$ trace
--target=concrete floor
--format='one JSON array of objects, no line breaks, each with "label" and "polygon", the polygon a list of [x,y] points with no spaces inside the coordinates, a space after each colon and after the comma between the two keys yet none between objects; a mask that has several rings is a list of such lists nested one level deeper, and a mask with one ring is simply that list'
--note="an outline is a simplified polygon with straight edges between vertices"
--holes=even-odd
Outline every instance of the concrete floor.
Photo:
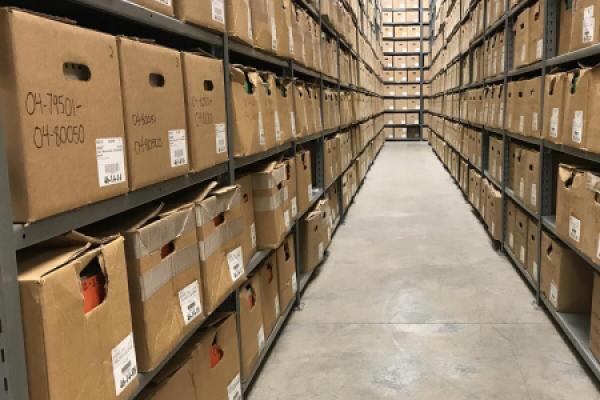
[{"label": "concrete floor", "polygon": [[331,246],[329,258],[305,292],[302,310],[293,313],[250,393],[250,400],[336,400],[418,399],[545,400],[555,399],[584,400],[600,399],[599,389],[544,312],[536,307],[532,294],[508,260],[494,251],[483,227],[447,173],[426,144],[387,143],[370,172],[344,226],[339,229]]}]

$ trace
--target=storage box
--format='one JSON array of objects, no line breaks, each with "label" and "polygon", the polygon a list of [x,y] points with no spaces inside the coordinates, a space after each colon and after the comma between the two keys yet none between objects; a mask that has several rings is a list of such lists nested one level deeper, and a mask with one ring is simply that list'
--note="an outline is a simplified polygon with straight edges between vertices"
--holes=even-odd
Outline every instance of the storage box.
[{"label": "storage box", "polygon": [[[5,130],[6,150],[14,221],[27,223],[128,192],[125,152],[124,126],[116,42],[114,37],[48,19],[16,9],[1,9],[0,14],[2,33],[0,43],[2,52],[0,82],[3,88],[1,104]],[[55,65],[55,68],[42,68],[31,60],[42,60],[45,65]],[[47,41],[52,36],[56,41]]]},{"label": "storage box", "polygon": [[284,240],[282,244],[277,250],[277,265],[278,271],[279,293],[280,310],[284,312],[290,305],[293,302],[298,289],[296,266],[294,236],[292,233]]},{"label": "storage box", "polygon": [[250,45],[251,47],[253,44],[253,27],[250,6],[250,0],[226,0],[226,15],[228,35],[235,39]]},{"label": "storage box", "polygon": [[539,203],[537,200],[538,184],[540,180],[540,155],[539,151],[531,150],[527,149],[524,153],[524,158],[521,166],[524,179],[524,190],[519,189],[519,196],[530,210],[537,211],[539,207]]},{"label": "storage box", "polygon": [[577,0],[572,2],[572,16],[570,42],[569,51],[572,51],[593,45],[600,42],[600,25],[595,22],[597,10],[594,9],[599,5],[594,0]]},{"label": "storage box", "polygon": [[529,8],[525,8],[517,17],[513,26],[514,40],[513,68],[518,68],[529,63],[531,58],[529,54],[529,24],[530,26]]},{"label": "storage box", "polygon": [[528,215],[519,207],[515,207],[515,230],[514,228],[515,246],[514,244],[515,251],[514,255],[519,262],[522,268],[526,268],[527,257],[528,241]]},{"label": "storage box", "polygon": [[231,71],[233,124],[234,138],[234,157],[243,157],[259,153],[267,150],[267,138],[264,117],[260,97],[262,81],[258,73],[252,69],[246,68],[239,66],[232,66]]},{"label": "storage box", "polygon": [[249,0],[253,42],[254,46],[260,49],[268,52],[275,53],[277,49],[276,30],[276,24],[274,18],[274,8],[272,0]]},{"label": "storage box", "polygon": [[[191,171],[199,171],[224,162],[228,161],[228,148],[226,127],[225,100],[223,73],[223,61],[190,53],[182,53],[182,59],[184,79],[186,113],[189,138],[190,167]],[[214,135],[210,134],[214,131]]]},{"label": "storage box", "polygon": [[235,184],[239,186],[240,190],[240,196],[241,214],[244,222],[243,222],[241,242],[244,266],[248,265],[253,256],[255,255],[257,247],[256,226],[254,216],[254,203],[253,194],[252,175],[246,175],[235,180]]},{"label": "storage box", "polygon": [[502,239],[502,217],[503,213],[502,204],[502,193],[495,189],[493,185],[489,185],[487,192],[486,222],[490,233],[493,239],[498,241]]},{"label": "storage box", "polygon": [[[301,251],[303,256],[301,258],[301,272],[306,273],[312,271],[316,268],[323,259],[328,242],[327,230],[328,228],[327,213],[320,208],[317,207],[304,216],[301,221],[300,231],[301,237]],[[353,183],[354,187],[357,184]]]},{"label": "storage box", "polygon": [[517,206],[512,200],[508,199],[507,202],[507,211],[505,224],[507,244],[509,249],[514,255],[517,253],[515,244],[516,224],[516,220]]},{"label": "storage box", "polygon": [[[184,22],[208,28],[221,32],[225,32],[225,7],[224,0],[177,0],[174,3],[176,17]],[[170,1],[158,1],[158,3],[170,3]]]},{"label": "storage box", "polygon": [[259,274],[252,274],[240,289],[239,293],[240,315],[240,327],[239,327],[241,346],[241,369],[242,381],[246,381],[258,361],[259,354],[264,350],[266,338],[263,320],[261,279]]},{"label": "storage box", "polygon": [[147,385],[139,396],[140,399],[164,400],[170,400],[174,398],[185,400],[196,400],[194,371],[190,353],[178,353],[167,363],[153,379],[151,383]]},{"label": "storage box", "polygon": [[[36,383],[29,388],[30,398],[55,400],[74,399],[85,393],[86,400],[130,399],[138,386],[136,353],[133,338],[126,265],[122,237],[100,241],[74,232],[18,253],[20,295],[23,319],[23,330],[29,381]],[[85,314],[86,297],[82,293],[83,278],[100,275],[105,291],[95,299],[102,301]]]},{"label": "storage box", "polygon": [[593,282],[593,269],[588,265],[571,250],[552,238],[544,231],[542,237],[542,253],[540,285],[541,293],[558,312],[573,313],[589,313],[591,309]]},{"label": "storage box", "polygon": [[[291,221],[290,210],[286,177],[286,166],[284,163],[272,162],[252,174],[253,185],[254,209],[257,237],[257,247],[260,249],[274,249],[278,247],[291,226]],[[301,193],[298,193],[298,206],[301,211],[302,204],[300,198]],[[299,169],[299,163],[296,159],[296,168]]]},{"label": "storage box", "polygon": [[183,78],[180,54],[174,50],[128,38],[118,37],[117,42],[119,53],[128,160],[130,188],[134,190],[149,185],[185,174],[189,171],[188,140],[184,99]]},{"label": "storage box", "polygon": [[300,150],[295,154],[297,178],[297,186],[298,190],[297,194],[298,202],[298,211],[300,215],[304,214],[312,201],[313,192],[312,177],[311,152],[307,150]]},{"label": "storage box", "polygon": [[565,101],[565,114],[562,141],[565,145],[596,153],[600,152],[600,137],[595,134],[595,129],[600,123],[600,80],[600,68],[595,67],[593,68],[585,68],[574,70],[568,73],[567,87]]},{"label": "storage box", "polygon": [[545,139],[558,144],[562,144],[562,136],[564,133],[563,124],[565,109],[565,98],[567,86],[568,73],[560,72],[546,76],[545,81],[543,129],[542,136]]},{"label": "storage box", "polygon": [[257,268],[257,273],[260,278],[260,282],[262,307],[263,323],[265,338],[269,338],[273,329],[281,314],[279,294],[279,281],[277,263],[277,255],[275,251]]},{"label": "storage box", "polygon": [[291,58],[290,51],[295,50],[294,45],[292,27],[292,13],[291,0],[271,0],[274,11],[274,20],[275,26],[273,34],[274,36],[274,41],[272,44],[278,56],[286,59]]},{"label": "storage box", "polygon": [[528,273],[536,283],[539,278],[539,268],[537,259],[539,242],[538,233],[538,226],[536,220],[529,218],[528,223],[527,255],[527,259],[526,268]]}]

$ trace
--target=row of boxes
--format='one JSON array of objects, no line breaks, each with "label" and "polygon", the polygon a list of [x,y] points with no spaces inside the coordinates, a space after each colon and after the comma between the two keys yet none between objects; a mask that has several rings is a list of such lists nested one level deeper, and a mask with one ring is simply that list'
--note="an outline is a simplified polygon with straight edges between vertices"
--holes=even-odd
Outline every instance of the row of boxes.
[{"label": "row of boxes", "polygon": [[414,56],[383,56],[382,61],[385,68],[418,68],[420,65],[420,56],[416,55]]},{"label": "row of boxes", "polygon": [[395,41],[391,40],[383,40],[383,49],[384,53],[412,53],[429,52],[430,45],[428,40],[422,40],[424,41],[416,40]]},{"label": "row of boxes", "polygon": [[536,283],[539,277],[539,267],[537,263],[537,250],[539,246],[537,221],[532,218],[513,201],[509,199],[507,203],[506,220],[506,244],[508,249],[519,262],[519,265]]},{"label": "row of boxes", "polygon": [[382,29],[382,38],[387,39],[411,38],[411,39],[423,37],[424,38],[429,35],[429,28],[426,26],[421,27],[418,25],[414,26],[384,26]]},{"label": "row of boxes", "polygon": [[[419,24],[419,19],[420,11],[398,11],[394,12],[388,11],[383,11],[382,14],[382,20],[383,24],[402,23],[410,23]],[[429,15],[429,12],[425,11],[421,11],[424,18],[424,20],[426,15]]]},{"label": "row of boxes", "polygon": [[385,113],[384,116],[384,120],[386,125],[419,125],[419,113]]},{"label": "row of boxes", "polygon": [[384,9],[396,9],[413,8],[417,8],[421,7],[424,8],[428,8],[429,4],[429,1],[423,0],[424,1],[416,0],[381,0],[381,7]]},{"label": "row of boxes", "polygon": [[406,71],[383,71],[384,83],[399,83],[408,82],[412,83],[421,81],[421,71],[417,70],[410,70]]},{"label": "row of boxes", "polygon": [[[386,85],[384,89],[384,96],[396,97],[409,96],[421,96],[421,84],[395,84],[393,85]],[[422,84],[423,90],[423,94],[426,95],[428,88],[429,84]]]},{"label": "row of boxes", "polygon": [[384,99],[385,107],[385,111],[404,110],[418,110],[422,107],[420,105],[421,99]]},{"label": "row of boxes", "polygon": [[509,166],[510,174],[507,176],[508,180],[508,187],[511,188],[515,196],[522,201],[529,210],[535,213],[539,209],[538,192],[538,186],[540,178],[540,154],[538,150],[529,148],[513,143],[509,145]]},{"label": "row of boxes", "polygon": [[543,53],[544,19],[544,10],[542,1],[538,1],[532,5],[523,9],[518,15],[513,26],[513,70],[526,65],[531,64],[542,59]]}]

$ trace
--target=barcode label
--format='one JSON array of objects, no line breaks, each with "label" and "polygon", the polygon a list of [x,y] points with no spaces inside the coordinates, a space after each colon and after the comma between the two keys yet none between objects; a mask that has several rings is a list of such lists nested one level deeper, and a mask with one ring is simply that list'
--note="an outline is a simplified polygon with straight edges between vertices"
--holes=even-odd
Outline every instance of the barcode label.
[{"label": "barcode label", "polygon": [[297,281],[297,277],[296,272],[294,272],[291,279],[292,290],[294,294],[296,293],[298,288]]},{"label": "barcode label", "polygon": [[557,307],[558,293],[557,287],[554,281],[553,280],[550,284],[550,290],[549,299],[551,303],[555,308]]},{"label": "barcode label", "polygon": [[248,36],[251,42],[253,41],[253,28],[251,14],[250,9],[249,0],[245,0],[247,13],[248,21]]},{"label": "barcode label", "polygon": [[274,299],[274,306],[276,319],[278,319],[280,315],[280,308],[279,295],[277,294]]},{"label": "barcode label", "polygon": [[537,112],[533,112],[532,117],[532,131],[536,132],[538,129],[538,114]]},{"label": "barcode label", "polygon": [[290,200],[291,204],[291,214],[293,218],[297,218],[296,217],[298,213],[297,199],[298,198],[294,197]]},{"label": "barcode label", "polygon": [[289,51],[290,55],[294,55],[294,45],[293,30],[291,26],[290,26],[288,30],[288,31]]},{"label": "barcode label", "polygon": [[155,0],[159,3],[166,6],[171,7],[172,5],[172,0]]},{"label": "barcode label", "polygon": [[253,249],[256,248],[257,244],[256,228],[255,223],[252,223],[250,227],[251,244]]},{"label": "barcode label", "polygon": [[579,110],[575,111],[572,123],[572,141],[578,144],[582,142],[583,130],[583,111]]},{"label": "barcode label", "polygon": [[594,39],[595,24],[594,11],[594,6],[592,5],[585,8],[584,11],[583,23],[582,32],[582,42],[585,43],[592,42]]},{"label": "barcode label", "polygon": [[225,153],[227,150],[227,146],[226,125],[223,123],[219,124],[215,124],[216,146],[216,153],[218,154]]},{"label": "barcode label", "polygon": [[552,111],[550,123],[550,136],[556,138],[558,137],[558,129],[559,115],[560,109],[558,108],[553,108]]},{"label": "barcode label", "polygon": [[569,234],[570,238],[579,243],[580,239],[581,221],[577,218],[573,216],[569,216]]},{"label": "barcode label", "polygon": [[176,130],[169,130],[168,133],[170,153],[171,168],[179,167],[188,164],[187,153],[187,148],[186,133],[185,129],[178,129]]},{"label": "barcode label", "polygon": [[231,251],[227,254],[227,259],[229,270],[231,277],[232,281],[236,281],[243,275],[244,271],[243,258],[243,254],[241,246],[240,246],[235,249]]},{"label": "barcode label", "polygon": [[290,112],[291,126],[292,136],[295,138],[297,134],[296,131],[296,127],[295,114],[292,110],[292,112]]},{"label": "barcode label", "polygon": [[125,389],[137,376],[138,372],[136,356],[134,342],[132,333],[129,333],[117,346],[113,348],[111,352],[113,372],[114,381],[115,381],[116,396],[119,396]]},{"label": "barcode label", "polygon": [[240,374],[237,374],[235,378],[231,381],[227,387],[228,399],[226,400],[241,400],[242,398],[241,379]]},{"label": "barcode label", "polygon": [[113,138],[102,138],[96,139],[96,151],[99,185],[101,187],[125,182],[125,158],[124,153],[123,138],[119,137],[115,137]]},{"label": "barcode label", "polygon": [[257,341],[258,343],[259,353],[263,353],[262,352],[265,346],[265,338],[264,327],[265,326],[261,325],[257,333]]},{"label": "barcode label", "polygon": [[275,111],[274,113],[274,117],[275,133],[276,141],[279,142],[281,141],[281,126],[278,111]]},{"label": "barcode label", "polygon": [[259,111],[258,116],[258,122],[259,138],[259,142],[261,146],[264,146],[266,142],[265,136],[264,125],[263,119],[262,112]]},{"label": "barcode label", "polygon": [[289,210],[285,210],[284,213],[284,220],[285,228],[288,229],[290,228],[291,221],[290,220],[290,215]]},{"label": "barcode label", "polygon": [[319,260],[323,259],[324,255],[324,243],[322,242],[321,241],[318,245],[318,258]]},{"label": "barcode label", "polygon": [[196,280],[178,292],[179,296],[180,306],[185,325],[187,325],[200,315],[202,312],[202,306],[201,302],[200,295],[199,285],[197,280]]},{"label": "barcode label", "polygon": [[224,8],[224,0],[211,0],[212,10],[212,19],[217,22],[223,24],[225,23]]},{"label": "barcode label", "polygon": [[532,183],[531,186],[530,202],[535,208],[537,201],[537,185],[536,183]]}]

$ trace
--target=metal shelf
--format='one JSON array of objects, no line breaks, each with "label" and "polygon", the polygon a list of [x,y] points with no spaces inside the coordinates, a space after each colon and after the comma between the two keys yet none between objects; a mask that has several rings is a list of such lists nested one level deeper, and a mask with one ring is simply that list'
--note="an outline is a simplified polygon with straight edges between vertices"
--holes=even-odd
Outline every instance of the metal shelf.
[{"label": "metal shelf", "polygon": [[589,57],[600,55],[600,43],[595,45],[556,56],[551,58],[546,61],[546,66],[550,67],[568,63],[576,61]]},{"label": "metal shelf", "polygon": [[192,173],[160,183],[116,197],[93,204],[79,208],[26,225],[18,224],[13,225],[14,238],[16,249],[21,249],[38,243],[120,213],[127,211],[189,187],[218,178],[228,172],[227,164],[225,163],[197,173]]},{"label": "metal shelf", "polygon": [[540,138],[525,136],[519,134],[513,133],[509,131],[505,131],[505,134],[510,138],[521,142],[530,144],[538,146],[542,143]]},{"label": "metal shelf", "polygon": [[504,248],[505,252],[509,258],[515,266],[515,267],[520,273],[522,277],[527,283],[532,291],[537,294],[537,288],[536,284],[528,273],[526,269],[515,256],[510,249],[508,245],[505,242]]},{"label": "metal shelf", "polygon": [[244,167],[249,165],[269,158],[280,153],[282,153],[292,148],[292,144],[293,143],[289,142],[271,149],[264,152],[249,156],[245,157],[239,158],[234,159],[236,169]]},{"label": "metal shelf", "polygon": [[507,75],[510,77],[515,77],[534,72],[541,72],[541,71],[543,64],[542,62],[535,62],[537,63],[517,68],[519,69],[509,71]]},{"label": "metal shelf", "polygon": [[511,188],[506,187],[505,190],[506,195],[512,199],[518,206],[532,218],[536,221],[538,221],[538,217],[537,212],[533,211],[520,199],[516,196]]},{"label": "metal shelf", "polygon": [[289,61],[280,58],[275,55],[256,49],[251,47],[246,44],[239,42],[231,41],[229,44],[229,48],[231,52],[248,57],[264,62],[281,67],[287,68],[289,65]]},{"label": "metal shelf", "polygon": [[502,186],[495,178],[491,176],[487,170],[484,171],[484,175],[498,190],[502,191]]},{"label": "metal shelf", "polygon": [[600,163],[600,154],[593,153],[583,150],[563,145],[553,143],[547,140],[544,140],[544,146],[554,151],[570,155],[584,160]]}]

